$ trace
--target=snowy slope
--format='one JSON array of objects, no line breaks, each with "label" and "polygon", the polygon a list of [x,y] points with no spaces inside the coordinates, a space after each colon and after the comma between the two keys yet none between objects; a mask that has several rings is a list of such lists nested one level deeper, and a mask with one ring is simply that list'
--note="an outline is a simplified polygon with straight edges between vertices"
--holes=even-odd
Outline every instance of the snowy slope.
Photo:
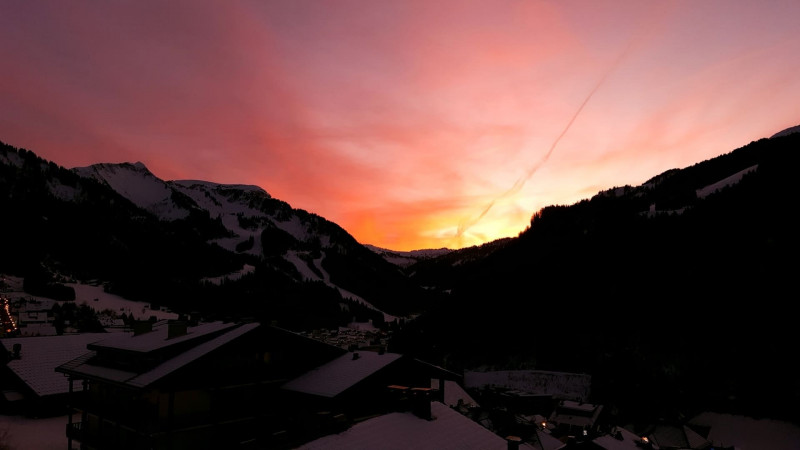
[{"label": "snowy slope", "polygon": [[[187,180],[165,181],[152,174],[141,162],[116,164],[106,163],[71,169],[81,176],[93,178],[105,184],[140,207],[150,212],[162,220],[169,221],[187,218],[193,209],[207,211],[212,219],[219,218],[226,229],[231,232],[231,237],[219,239],[214,242],[227,250],[235,251],[236,245],[250,238],[255,241],[250,253],[258,254],[260,247],[260,235],[268,222],[294,236],[298,241],[305,242],[310,238],[306,224],[286,205],[285,210],[276,210],[268,213],[264,211],[264,202],[272,199],[268,193],[258,186],[239,184],[221,184],[198,180]],[[241,218],[248,219],[249,226],[243,226]]]},{"label": "snowy slope", "polygon": [[756,165],[750,167],[710,185],[704,187],[695,191],[698,198],[704,198],[711,194],[720,190],[725,187],[733,185],[739,182],[743,176],[756,170],[758,166]]},{"label": "snowy slope", "polygon": [[[296,267],[303,279],[324,281],[328,285],[337,289],[344,297],[378,310],[364,299],[333,284],[320,264],[325,255],[325,250],[335,244],[334,239],[324,231],[330,229],[326,221],[320,217],[292,208],[286,203],[273,198],[262,187],[242,184],[222,184],[199,180],[182,180],[164,181],[155,176],[141,162],[116,164],[106,163],[71,169],[80,176],[93,178],[105,184],[140,207],[150,212],[163,221],[172,221],[189,218],[192,211],[205,211],[212,220],[218,220],[228,232],[228,236],[216,238],[209,242],[233,252],[246,253],[258,257],[264,257],[262,235],[266,228],[281,230],[294,238],[303,249],[287,251],[282,257]],[[233,280],[253,271],[253,266],[245,265],[239,271],[220,277],[204,280],[218,284],[226,279]],[[308,254],[308,248],[318,247],[321,256],[314,260],[298,257],[299,254]],[[50,190],[61,193],[62,198],[70,195],[69,189],[54,185]],[[394,316],[384,313],[387,320],[394,320]],[[236,248],[252,240],[252,245]]]},{"label": "snowy slope", "polygon": [[254,239],[254,244],[248,253],[257,254],[262,247],[260,240],[262,226],[252,227],[243,227],[238,217],[255,218],[253,222],[258,223],[267,219],[262,211],[257,208],[261,200],[270,198],[269,194],[259,187],[248,185],[226,185],[197,180],[179,180],[167,182],[168,186],[190,198],[201,209],[209,212],[211,218],[219,218],[226,229],[231,232],[232,236],[215,240],[215,243],[228,250],[235,251],[236,245],[250,238]]},{"label": "snowy slope", "polygon": [[771,138],[775,138],[795,133],[800,132],[800,125],[798,125],[783,130],[769,137]]},{"label": "snowy slope", "polygon": [[172,189],[163,181],[156,177],[141,162],[131,163],[113,164],[105,163],[71,169],[81,176],[95,179],[105,184],[140,207],[154,214],[163,220],[173,220],[185,218],[189,215],[189,211],[183,208],[177,207],[172,199]]},{"label": "snowy slope", "polygon": [[452,252],[452,250],[447,248],[433,249],[425,249],[409,251],[397,251],[386,249],[367,244],[365,246],[374,252],[382,256],[391,263],[401,267],[406,267],[425,259],[433,258]]}]

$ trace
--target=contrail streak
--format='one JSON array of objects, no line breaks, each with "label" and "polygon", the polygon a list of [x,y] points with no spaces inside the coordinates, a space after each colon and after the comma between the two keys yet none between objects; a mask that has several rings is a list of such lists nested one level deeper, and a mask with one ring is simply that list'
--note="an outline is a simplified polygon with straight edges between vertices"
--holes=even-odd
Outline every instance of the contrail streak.
[{"label": "contrail streak", "polygon": [[516,181],[512,187],[491,201],[478,216],[468,221],[463,222],[458,226],[455,238],[460,239],[467,230],[478,223],[489,211],[497,201],[517,193],[525,184],[544,164],[551,156],[559,142],[568,131],[589,101],[604,83],[610,73],[614,71],[630,50],[630,45],[625,50],[608,69],[582,102],[563,130],[554,141],[546,154],[521,177]]}]

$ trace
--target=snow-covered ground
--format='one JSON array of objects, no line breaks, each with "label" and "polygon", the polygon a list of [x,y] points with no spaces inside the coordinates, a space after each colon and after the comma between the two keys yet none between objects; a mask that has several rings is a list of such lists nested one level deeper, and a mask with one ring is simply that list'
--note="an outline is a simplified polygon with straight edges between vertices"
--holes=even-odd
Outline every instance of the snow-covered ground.
[{"label": "snow-covered ground", "polygon": [[[712,426],[708,437],[715,445],[726,446],[734,446],[738,450],[800,450],[800,426],[785,422],[766,419],[756,419],[736,415],[713,413],[703,413],[690,421],[699,425]],[[12,450],[64,450],[67,446],[65,428],[68,421],[67,416],[39,419],[0,415],[0,436],[7,431]],[[73,448],[78,449],[77,443],[73,443]]]},{"label": "snow-covered ground", "polygon": [[97,286],[89,284],[73,283],[67,283],[66,285],[74,288],[76,296],[75,302],[79,305],[85,303],[98,312],[108,309],[119,314],[132,314],[135,319],[142,320],[146,320],[155,315],[157,320],[168,319],[177,319],[179,314],[168,311],[164,311],[159,309],[152,309],[148,303],[129,300],[119,296],[105,292],[102,286]]},{"label": "snow-covered ground", "polygon": [[209,277],[201,279],[201,281],[208,282],[217,285],[221,285],[225,280],[234,281],[239,279],[243,276],[255,272],[255,266],[245,264],[242,269],[236,272],[229,274],[217,277]]},{"label": "snow-covered ground", "polygon": [[[77,306],[85,303],[99,313],[104,310],[110,310],[120,314],[124,313],[130,315],[139,320],[146,320],[154,315],[158,320],[167,319],[177,319],[179,314],[159,309],[152,309],[150,303],[129,300],[119,296],[105,292],[102,285],[98,285],[78,283],[66,283],[66,285],[74,288],[76,297],[74,301]],[[22,278],[0,275],[1,279],[9,286],[10,291],[5,294],[11,299],[19,297],[31,297],[40,299],[45,297],[32,296],[22,291]]]},{"label": "snow-covered ground", "polygon": [[[66,415],[39,419],[14,416],[0,415],[0,437],[5,436],[7,441],[0,441],[8,445],[11,450],[67,450],[66,425],[69,419]],[[79,449],[78,443],[73,442],[73,449]],[[74,421],[80,421],[80,416],[74,416]]]},{"label": "snow-covered ground", "polygon": [[382,311],[361,297],[332,283],[329,275],[322,266],[322,258],[313,260],[313,264],[322,277],[320,277],[317,273],[310,269],[306,262],[300,257],[298,251],[288,251],[285,257],[288,261],[292,263],[303,276],[307,280],[322,281],[327,285],[338,290],[342,297],[363,304],[369,308],[383,313],[384,319],[387,323],[395,321],[398,317]]},{"label": "snow-covered ground", "polygon": [[723,446],[735,446],[737,450],[800,450],[800,426],[782,421],[767,419],[756,419],[744,416],[708,412],[704,412],[690,420],[691,424],[710,427],[708,439],[712,441],[714,445]]},{"label": "snow-covered ground", "polygon": [[758,166],[754,165],[724,179],[700,189],[696,190],[696,194],[698,198],[704,198],[713,193],[720,190],[725,187],[733,185],[739,182],[743,176],[756,170]]}]

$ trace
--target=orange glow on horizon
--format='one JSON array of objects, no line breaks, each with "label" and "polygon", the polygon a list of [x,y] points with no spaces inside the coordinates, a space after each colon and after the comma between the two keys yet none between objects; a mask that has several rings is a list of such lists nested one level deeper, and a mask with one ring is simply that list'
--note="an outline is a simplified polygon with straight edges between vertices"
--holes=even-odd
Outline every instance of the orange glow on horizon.
[{"label": "orange glow on horizon", "polygon": [[57,3],[13,2],[0,13],[0,52],[5,60],[0,92],[0,140],[69,168],[103,162],[142,162],[162,180],[195,179],[222,183],[259,185],[274,197],[339,224],[360,242],[394,250],[471,246],[521,233],[535,212],[548,205],[570,204],[616,186],[637,185],[666,170],[690,166],[800,123],[800,58],[800,39],[794,18],[800,16],[800,2],[735,3],[717,0],[699,3],[680,0],[663,4],[643,2],[446,1],[370,2],[351,0],[329,4],[299,0],[288,2],[235,2],[224,6],[204,1],[152,5],[145,3]]}]

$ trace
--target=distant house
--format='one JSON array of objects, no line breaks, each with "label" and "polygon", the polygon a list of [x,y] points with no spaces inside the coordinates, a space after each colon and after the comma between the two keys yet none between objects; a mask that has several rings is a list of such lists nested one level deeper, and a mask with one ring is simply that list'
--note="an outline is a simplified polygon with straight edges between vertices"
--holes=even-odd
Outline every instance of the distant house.
[{"label": "distant house", "polygon": [[504,370],[500,371],[465,371],[464,376],[464,386],[471,389],[498,388],[516,391],[530,395],[549,396],[555,399],[564,399],[578,401],[585,401],[590,398],[591,382],[591,376],[587,374],[533,370]]},{"label": "distant house", "polygon": [[180,321],[171,321],[164,325],[140,329],[133,333],[110,333],[109,338],[88,344],[84,354],[57,367],[56,371],[68,376],[71,391],[84,393],[85,399],[71,403],[82,419],[74,423],[70,414],[67,429],[69,444],[79,441],[82,449],[226,449],[251,448],[269,437],[274,423],[285,415],[276,392],[281,384],[307,370],[341,355],[345,350],[277,328],[255,323],[236,323],[214,322],[190,326]]},{"label": "distant house", "polygon": [[0,338],[0,386],[2,386],[2,397],[0,397],[0,411],[7,413],[17,413],[40,416],[65,413],[70,385],[67,378],[62,374],[55,372],[56,367],[86,352],[87,344],[100,340],[108,336],[104,332],[74,335],[31,337]]},{"label": "distant house", "polygon": [[17,311],[17,320],[16,320],[20,335],[25,336],[55,336],[57,331],[53,323],[53,314],[52,309],[56,302],[50,299],[37,299],[31,297],[18,302],[20,305]]},{"label": "distant house", "polygon": [[554,430],[558,435],[567,436],[585,436],[594,435],[596,431],[596,425],[603,409],[603,405],[598,405],[568,400],[563,400],[558,403],[548,419],[551,424],[555,426]]},{"label": "distant house", "polygon": [[642,450],[648,447],[647,442],[642,439],[642,437],[624,428],[615,428],[608,433],[591,440],[591,448],[599,450]]}]

